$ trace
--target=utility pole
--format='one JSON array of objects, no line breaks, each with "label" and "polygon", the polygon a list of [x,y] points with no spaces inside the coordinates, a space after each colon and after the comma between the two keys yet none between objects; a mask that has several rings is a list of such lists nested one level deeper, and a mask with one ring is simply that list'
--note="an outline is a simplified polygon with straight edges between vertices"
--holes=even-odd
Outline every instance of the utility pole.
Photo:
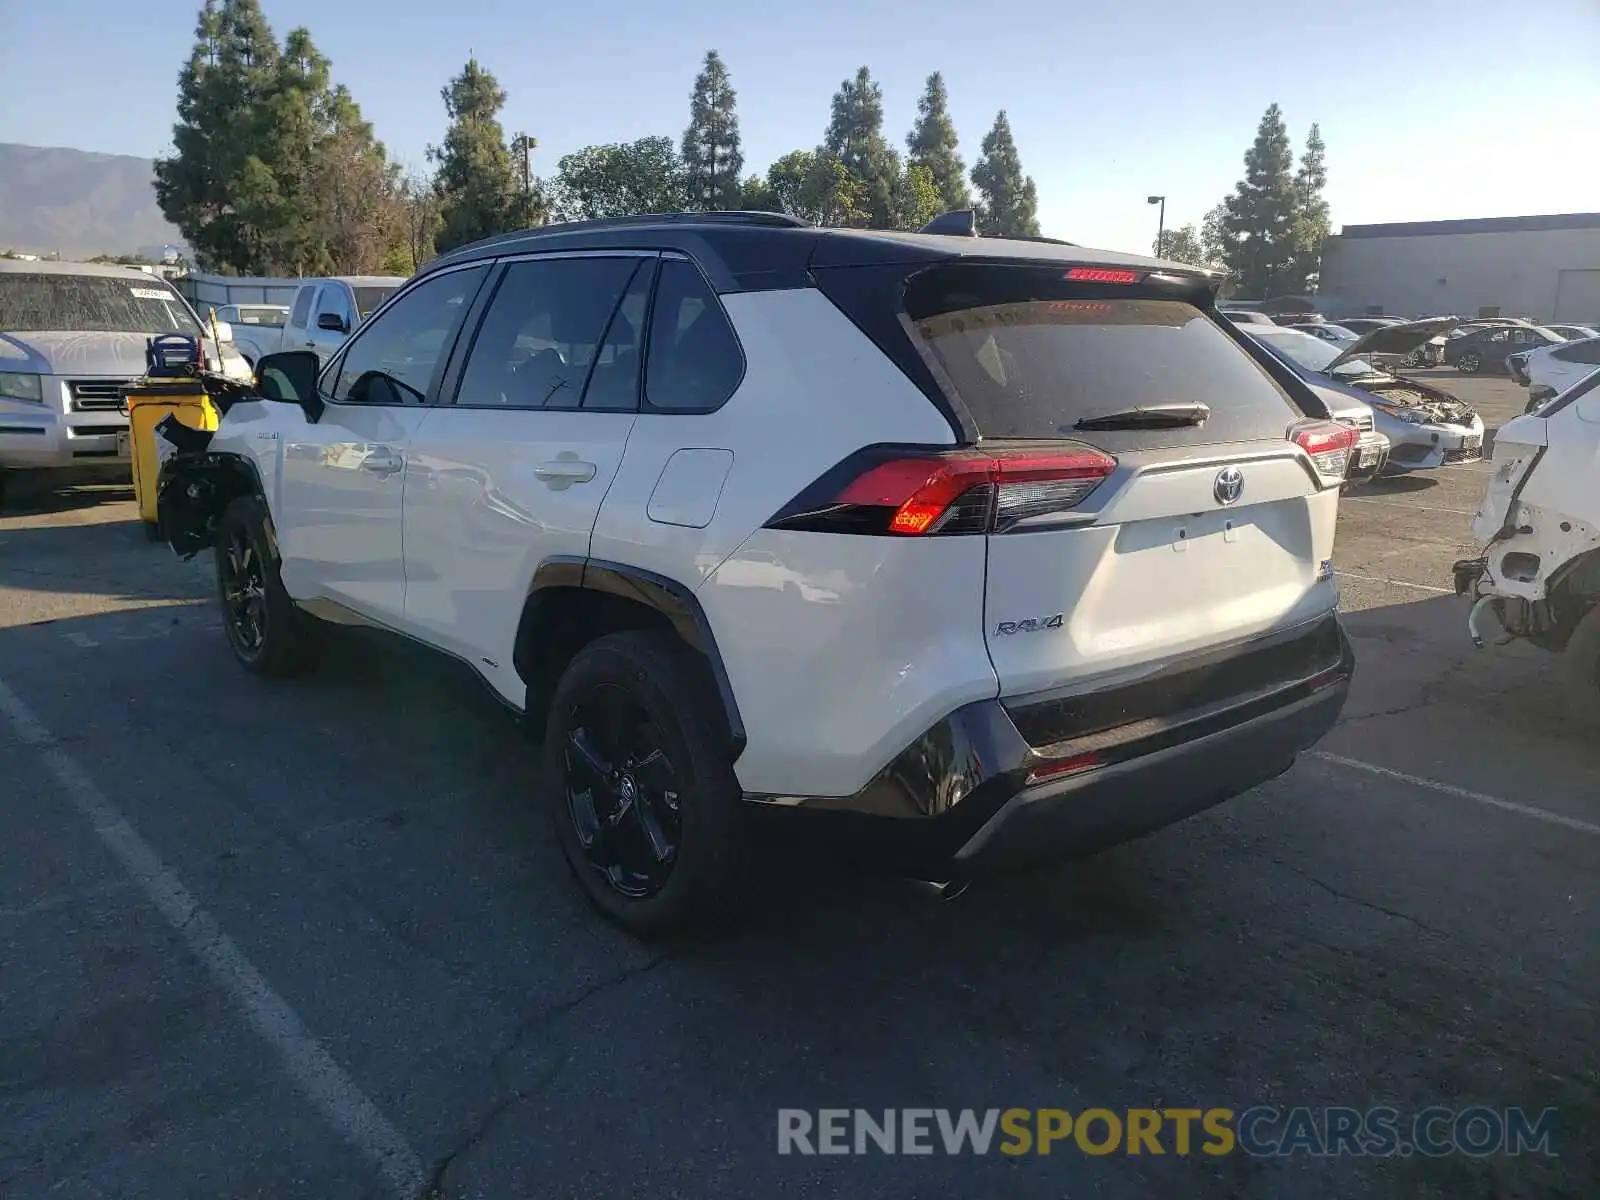
[{"label": "utility pole", "polygon": [[1164,218],[1165,196],[1152,195],[1147,197],[1147,203],[1152,205],[1159,204],[1158,223],[1158,235],[1155,246],[1157,258],[1164,255]]},{"label": "utility pole", "polygon": [[521,155],[523,183],[525,195],[531,195],[531,155],[532,149],[537,147],[537,140],[524,133],[518,133],[514,137],[512,142],[513,150]]}]

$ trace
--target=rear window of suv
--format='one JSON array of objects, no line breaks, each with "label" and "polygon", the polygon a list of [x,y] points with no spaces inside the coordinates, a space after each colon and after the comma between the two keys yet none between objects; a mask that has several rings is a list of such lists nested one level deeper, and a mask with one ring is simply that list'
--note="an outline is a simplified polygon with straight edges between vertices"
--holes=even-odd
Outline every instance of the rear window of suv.
[{"label": "rear window of suv", "polygon": [[[1115,451],[1283,437],[1288,425],[1299,416],[1288,397],[1237,343],[1195,305],[1132,285],[1066,283],[1063,268],[960,266],[933,269],[909,281],[904,302],[919,339],[985,439],[1078,439]],[[1135,406],[1194,403],[1207,404],[1211,415],[1199,426],[1081,431],[1074,427],[1079,420]]]}]

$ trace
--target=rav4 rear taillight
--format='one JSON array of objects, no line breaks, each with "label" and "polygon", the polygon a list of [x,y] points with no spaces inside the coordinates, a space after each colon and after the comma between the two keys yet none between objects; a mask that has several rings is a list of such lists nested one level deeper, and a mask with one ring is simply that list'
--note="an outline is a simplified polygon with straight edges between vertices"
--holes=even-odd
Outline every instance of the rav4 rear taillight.
[{"label": "rav4 rear taillight", "polygon": [[1074,509],[1116,468],[1116,459],[1090,446],[1071,445],[1034,449],[970,449],[939,451],[910,447],[870,447],[856,453],[807,488],[769,521],[767,527],[862,534],[913,536],[1003,533],[1030,519]]},{"label": "rav4 rear taillight", "polygon": [[1306,451],[1321,481],[1325,484],[1340,482],[1345,478],[1350,456],[1360,439],[1360,431],[1356,428],[1332,421],[1313,421],[1299,423],[1291,427],[1288,433],[1289,438]]}]

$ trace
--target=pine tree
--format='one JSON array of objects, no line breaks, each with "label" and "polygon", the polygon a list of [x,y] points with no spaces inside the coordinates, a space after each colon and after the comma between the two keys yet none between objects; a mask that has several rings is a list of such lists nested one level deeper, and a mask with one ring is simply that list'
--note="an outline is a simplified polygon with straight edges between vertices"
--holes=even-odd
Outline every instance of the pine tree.
[{"label": "pine tree", "polygon": [[690,101],[690,122],[683,135],[681,155],[685,174],[688,207],[695,210],[715,211],[735,209],[741,202],[740,174],[743,167],[735,93],[724,65],[715,49],[707,52],[702,70],[696,78]]},{"label": "pine tree", "polygon": [[242,272],[254,268],[263,230],[239,216],[234,203],[235,186],[241,175],[260,176],[247,162],[260,148],[264,130],[263,103],[273,86],[278,64],[278,47],[256,0],[207,0],[197,19],[195,47],[179,78],[178,120],[173,129],[174,154],[156,162],[154,187],[160,209],[194,248],[201,264],[214,270]]},{"label": "pine tree", "polygon": [[1323,194],[1327,180],[1325,149],[1318,123],[1313,123],[1310,128],[1294,183],[1296,199],[1294,285],[1292,291],[1307,292],[1319,275],[1322,249],[1331,232],[1330,210]]},{"label": "pine tree", "polygon": [[507,97],[494,76],[483,68],[473,57],[440,93],[451,121],[442,146],[429,148],[429,158],[437,164],[436,178],[440,199],[440,228],[435,241],[441,253],[477,240],[531,224],[535,214],[513,168],[499,116]]},{"label": "pine tree", "polygon": [[924,94],[918,103],[918,120],[907,138],[908,164],[927,168],[940,199],[941,210],[946,211],[972,208],[972,202],[966,179],[966,168],[957,150],[957,135],[948,111],[948,98],[942,74],[935,71],[928,77]]},{"label": "pine tree", "polygon": [[1279,105],[1272,103],[1261,118],[1254,143],[1245,155],[1245,177],[1225,201],[1222,223],[1227,264],[1243,294],[1253,298],[1270,298],[1297,289],[1296,275],[1298,199],[1292,170],[1292,152]]},{"label": "pine tree", "polygon": [[978,217],[980,232],[1001,236],[1036,236],[1040,233],[1037,218],[1037,190],[1033,179],[1024,175],[1006,112],[1001,109],[991,130],[982,141],[982,156],[971,171],[971,178],[979,194]]},{"label": "pine tree", "polygon": [[894,223],[894,191],[900,172],[899,157],[883,137],[883,103],[881,87],[873,81],[868,68],[862,65],[853,80],[845,80],[833,98],[831,118],[822,147],[860,182],[865,199],[865,210],[871,228],[891,228]]}]

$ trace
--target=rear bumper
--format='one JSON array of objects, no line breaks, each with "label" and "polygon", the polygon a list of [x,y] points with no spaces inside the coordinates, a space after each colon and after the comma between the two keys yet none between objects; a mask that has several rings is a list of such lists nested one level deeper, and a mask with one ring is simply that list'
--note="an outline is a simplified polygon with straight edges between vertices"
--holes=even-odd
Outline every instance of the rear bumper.
[{"label": "rear bumper", "polygon": [[1346,483],[1360,483],[1370,480],[1383,470],[1388,461],[1390,450],[1389,439],[1382,434],[1374,431],[1362,432],[1355,456],[1346,475]]},{"label": "rear bumper", "polygon": [[[1334,653],[1296,675],[1221,702],[1182,708],[1040,747],[1031,744],[1004,703],[989,699],[964,706],[924,733],[859,794],[835,798],[748,797],[807,818],[814,830],[853,844],[880,861],[935,878],[975,874],[1032,860],[1083,855],[1178,821],[1280,774],[1335,724],[1342,709],[1355,665],[1349,641],[1330,615],[1337,631]],[[1210,657],[1197,668],[1182,668],[1138,687],[1192,689],[1198,672],[1220,678],[1263,647],[1257,642],[1230,658]],[[1117,694],[1093,693],[1052,702],[1056,715],[1107,709],[1139,698],[1127,689]],[[1269,641],[1265,653],[1280,653]]]}]

